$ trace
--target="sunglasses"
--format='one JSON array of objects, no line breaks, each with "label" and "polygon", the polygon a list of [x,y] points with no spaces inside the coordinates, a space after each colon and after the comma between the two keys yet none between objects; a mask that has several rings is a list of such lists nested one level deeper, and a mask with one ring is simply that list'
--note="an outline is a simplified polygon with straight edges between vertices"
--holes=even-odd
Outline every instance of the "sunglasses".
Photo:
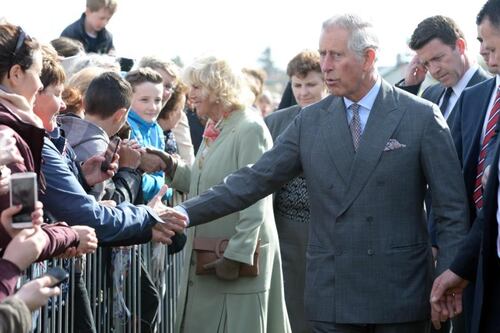
[{"label": "sunglasses", "polygon": [[17,41],[15,49],[12,55],[12,59],[14,59],[22,47],[26,38],[26,34],[22,28],[20,27],[19,26],[19,30],[20,32]]},{"label": "sunglasses", "polygon": [[[19,35],[17,41],[16,46],[13,53],[12,52],[10,68],[15,65],[15,59],[22,47],[23,46],[27,36],[23,29],[20,26],[19,29]],[[9,70],[7,74],[7,78],[10,78],[10,69]]]}]

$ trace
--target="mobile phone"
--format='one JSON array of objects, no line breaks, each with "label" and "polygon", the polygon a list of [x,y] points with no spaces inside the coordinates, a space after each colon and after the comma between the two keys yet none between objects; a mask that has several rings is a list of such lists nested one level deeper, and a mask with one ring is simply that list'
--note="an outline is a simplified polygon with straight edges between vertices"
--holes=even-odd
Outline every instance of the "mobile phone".
[{"label": "mobile phone", "polygon": [[108,145],[107,149],[105,153],[105,160],[102,162],[101,167],[101,171],[106,172],[107,172],[119,148],[120,143],[122,138],[115,136],[110,141]]},{"label": "mobile phone", "polygon": [[23,173],[15,173],[10,176],[10,206],[22,205],[21,211],[12,217],[12,227],[19,229],[32,227],[32,221],[31,214],[35,209],[35,205],[37,201],[37,195],[38,191],[37,182],[37,174],[33,172],[27,172]]},{"label": "mobile phone", "polygon": [[69,277],[69,276],[68,272],[60,267],[56,266],[57,267],[52,267],[48,269],[44,275],[47,275],[52,277],[58,282],[56,282],[52,285],[49,287],[55,287],[66,281]]}]

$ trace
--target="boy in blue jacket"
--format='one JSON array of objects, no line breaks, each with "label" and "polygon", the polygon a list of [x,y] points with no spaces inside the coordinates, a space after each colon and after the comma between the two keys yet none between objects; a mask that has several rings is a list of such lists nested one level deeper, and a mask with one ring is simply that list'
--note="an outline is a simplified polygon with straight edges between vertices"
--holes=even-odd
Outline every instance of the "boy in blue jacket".
[{"label": "boy in blue jacket", "polygon": [[[135,139],[141,146],[145,148],[149,147],[158,149],[162,151],[165,149],[165,140],[162,128],[156,121],[162,107],[163,83],[162,76],[151,68],[145,67],[129,72],[125,78],[131,84],[133,91],[131,106],[127,121],[131,129],[131,134],[130,139]],[[165,175],[163,171],[158,171],[150,174],[144,172],[142,180],[142,189],[145,202],[151,200],[159,191],[164,184],[164,179]],[[170,188],[162,199],[165,200],[172,196],[172,192]]]}]

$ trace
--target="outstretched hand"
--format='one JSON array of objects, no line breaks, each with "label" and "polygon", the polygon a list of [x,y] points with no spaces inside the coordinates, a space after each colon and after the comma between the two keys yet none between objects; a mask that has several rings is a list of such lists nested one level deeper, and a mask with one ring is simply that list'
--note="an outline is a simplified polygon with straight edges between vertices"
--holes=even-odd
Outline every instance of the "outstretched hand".
[{"label": "outstretched hand", "polygon": [[431,301],[431,319],[434,326],[437,330],[441,327],[441,323],[449,318],[452,318],[462,312],[462,299],[463,291],[469,282],[448,269],[435,279],[432,289],[430,303]]},{"label": "outstretched hand", "polygon": [[166,169],[166,165],[160,157],[145,151],[141,153],[141,160],[139,168],[145,172],[148,173],[152,173]]},{"label": "outstretched hand", "polygon": [[174,236],[177,233],[182,233],[187,225],[187,217],[181,213],[174,209],[166,206],[162,203],[161,199],[165,194],[168,189],[168,185],[163,185],[159,192],[158,192],[148,204],[163,221],[156,224],[153,228],[153,240],[165,244],[171,244],[170,238]]}]

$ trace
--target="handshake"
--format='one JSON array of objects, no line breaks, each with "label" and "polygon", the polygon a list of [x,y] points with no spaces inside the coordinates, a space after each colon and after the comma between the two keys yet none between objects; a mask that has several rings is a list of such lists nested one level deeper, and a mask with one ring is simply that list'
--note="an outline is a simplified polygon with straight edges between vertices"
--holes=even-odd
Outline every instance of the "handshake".
[{"label": "handshake", "polygon": [[165,206],[162,202],[161,199],[168,189],[168,185],[164,185],[151,201],[148,203],[148,207],[150,207],[161,220],[161,222],[156,223],[152,230],[152,239],[153,241],[168,245],[172,244],[172,238],[177,234],[183,234],[184,230],[188,224],[188,217],[182,213],[170,207]]}]

